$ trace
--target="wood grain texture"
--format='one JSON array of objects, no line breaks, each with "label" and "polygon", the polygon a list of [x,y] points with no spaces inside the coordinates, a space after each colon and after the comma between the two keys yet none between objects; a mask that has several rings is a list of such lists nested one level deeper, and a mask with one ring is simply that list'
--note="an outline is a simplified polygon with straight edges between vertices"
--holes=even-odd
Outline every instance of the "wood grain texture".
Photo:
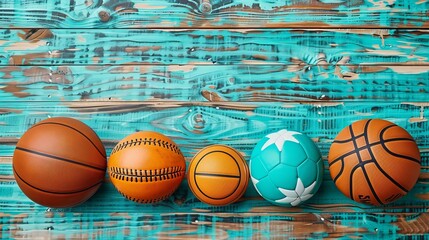
[{"label": "wood grain texture", "polygon": [[191,0],[159,0],[155,1],[143,0],[115,0],[103,1],[99,0],[87,1],[80,0],[72,1],[38,1],[24,0],[16,1],[0,0],[0,24],[9,28],[21,28],[25,27],[42,28],[157,28],[161,27],[170,28],[230,28],[234,27],[243,28],[314,27],[352,27],[359,28],[363,26],[374,28],[386,27],[401,28],[421,28],[428,27],[428,18],[427,11],[429,4],[427,0],[407,0],[385,1],[359,0],[346,1],[328,0],[285,1],[263,0],[213,0],[209,1]]},{"label": "wood grain texture", "polygon": [[260,102],[317,101],[369,101],[373,102],[386,101],[428,101],[429,85],[429,66],[401,66],[393,65],[359,66],[355,65],[341,66],[316,66],[293,64],[295,65],[173,65],[163,66],[149,65],[77,66],[73,65],[51,66],[8,66],[0,67],[0,101],[76,101],[80,100],[103,101],[186,101],[233,102],[249,102],[256,101]]},{"label": "wood grain texture", "polygon": [[[158,238],[163,239],[236,239],[335,238],[426,239],[429,235],[429,23],[429,0],[295,0],[291,1],[259,0],[22,0],[13,1],[0,0],[0,145],[0,239],[112,239]],[[13,176],[12,157],[16,143],[26,130],[40,120],[57,116],[65,116],[77,118],[92,127],[102,139],[109,153],[116,143],[128,134],[141,130],[153,130],[172,137],[182,150],[188,163],[196,152],[210,144],[226,144],[239,150],[248,160],[257,141],[267,134],[282,128],[303,132],[312,138],[321,151],[325,162],[324,181],[317,195],[297,208],[277,207],[262,199],[251,184],[238,203],[223,207],[209,206],[197,200],[184,182],[170,199],[153,205],[141,205],[127,200],[118,193],[108,178],[94,197],[80,206],[66,209],[49,209],[35,204],[20,191]],[[331,143],[340,130],[353,122],[365,118],[381,118],[394,122],[403,127],[415,138],[421,152],[422,170],[416,186],[404,197],[386,206],[376,207],[356,203],[342,195],[331,180],[326,159]]]},{"label": "wood grain texture", "polygon": [[[11,156],[14,145],[19,137],[31,126],[37,122],[49,117],[62,116],[72,117],[81,120],[94,129],[105,142],[109,148],[125,136],[136,131],[145,130],[152,130],[160,132],[173,138],[179,145],[188,150],[185,154],[192,154],[204,145],[213,144],[220,142],[238,147],[248,155],[258,140],[269,133],[284,128],[305,133],[320,145],[322,152],[326,155],[330,144],[340,130],[357,120],[368,118],[380,118],[392,121],[406,129],[416,140],[422,150],[423,158],[426,159],[429,146],[429,124],[427,120],[427,110],[429,106],[427,102],[382,102],[374,103],[364,102],[290,102],[286,103],[276,102],[196,102],[161,101],[127,102],[115,101],[107,102],[88,101],[58,102],[50,101],[40,102],[0,102],[2,145],[0,145],[0,156]],[[425,159],[423,165],[429,165]]]},{"label": "wood grain texture", "polygon": [[429,30],[387,29],[242,29],[205,30],[173,29],[168,30],[116,29],[107,31],[95,29],[5,29],[0,31],[0,65],[61,65],[76,64],[80,65],[149,64],[218,64],[222,65],[243,64],[287,64],[314,65],[375,65],[379,64],[406,65],[428,65],[429,51]]},{"label": "wood grain texture", "polygon": [[[303,213],[284,213],[277,216],[263,215],[242,215],[218,214],[214,215],[198,214],[181,214],[149,215],[142,213],[129,214],[125,213],[107,214],[98,214],[79,212],[72,213],[56,212],[47,212],[41,215],[31,212],[24,214],[4,214],[0,219],[9,227],[1,229],[0,236],[5,239],[9,238],[25,238],[32,237],[44,239],[85,239],[89,238],[108,239],[114,237],[127,238],[187,239],[191,238],[204,239],[253,239],[318,238],[361,238],[365,236],[369,238],[406,238],[410,234],[414,234],[416,238],[423,238],[427,230],[428,213],[414,214],[390,214],[330,213],[319,214]],[[416,224],[422,224],[423,227],[415,228]]]},{"label": "wood grain texture", "polygon": [[[343,196],[335,187],[326,168],[324,176],[324,183],[318,195],[300,208],[290,209],[275,207],[258,197],[254,189],[250,185],[243,202],[221,208],[208,206],[198,201],[189,190],[185,182],[172,198],[156,207],[149,206],[143,211],[153,214],[170,211],[191,212],[217,212],[230,213],[269,212],[276,213],[288,211],[297,212],[355,211],[362,212],[424,212],[428,210],[429,198],[428,194],[429,148],[429,127],[425,112],[428,103],[364,103],[358,102],[340,103],[327,102],[291,103],[255,102],[231,103],[155,101],[135,102],[95,102],[91,101],[61,102],[6,102],[0,105],[3,123],[0,127],[2,134],[0,149],[0,155],[11,156],[18,139],[31,125],[47,117],[62,116],[74,117],[83,121],[95,130],[103,140],[108,153],[118,141],[130,133],[141,130],[154,130],[172,137],[185,155],[188,162],[197,151],[210,144],[222,143],[236,148],[248,159],[257,141],[268,133],[284,128],[302,132],[311,137],[320,148],[325,160],[332,141],[340,130],[356,120],[367,118],[383,118],[394,122],[405,128],[416,140],[421,151],[423,169],[417,185],[410,194],[406,197],[386,207],[373,207],[357,204]],[[135,212],[143,206],[126,201],[107,180],[99,195],[82,207],[89,211],[114,211]],[[29,210],[36,206],[19,191],[13,179],[10,158],[5,158],[0,168],[0,173],[5,183],[2,188],[4,199],[3,206],[10,211]]]}]

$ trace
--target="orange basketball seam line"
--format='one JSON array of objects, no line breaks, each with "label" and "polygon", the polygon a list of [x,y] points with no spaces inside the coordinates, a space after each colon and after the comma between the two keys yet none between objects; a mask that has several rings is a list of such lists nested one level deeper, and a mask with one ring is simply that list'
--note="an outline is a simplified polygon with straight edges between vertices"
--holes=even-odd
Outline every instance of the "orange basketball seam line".
[{"label": "orange basketball seam line", "polygon": [[159,146],[167,149],[176,153],[177,154],[181,154],[181,152],[179,148],[173,143],[164,140],[148,138],[140,138],[138,139],[131,139],[130,141],[126,141],[122,143],[115,146],[111,153],[112,154],[113,154],[127,148],[127,147],[145,145],[150,145]]},{"label": "orange basketball seam line", "polygon": [[112,167],[109,170],[109,175],[113,178],[120,180],[134,182],[153,182],[172,179],[182,176],[184,174],[184,170],[180,167],[171,167],[159,169],[151,170],[141,170],[124,168]]}]

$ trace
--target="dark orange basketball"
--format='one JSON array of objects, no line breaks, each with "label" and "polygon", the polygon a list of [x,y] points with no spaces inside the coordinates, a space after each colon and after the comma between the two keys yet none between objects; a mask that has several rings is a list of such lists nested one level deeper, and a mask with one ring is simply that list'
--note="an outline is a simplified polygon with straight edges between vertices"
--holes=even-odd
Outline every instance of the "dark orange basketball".
[{"label": "dark orange basketball", "polygon": [[331,177],[341,192],[352,199],[358,202],[376,205],[386,204],[396,200],[405,195],[417,182],[420,172],[421,165],[420,154],[417,144],[410,134],[404,129],[395,124],[388,121],[377,119],[371,120],[363,120],[355,122],[341,131],[335,139],[331,147],[328,158]]},{"label": "dark orange basketball", "polygon": [[93,195],[101,185],[105,176],[106,166],[106,156],[104,147],[101,141],[92,129],[80,121],[70,118],[57,117],[44,120],[31,127],[21,138],[18,142],[13,157],[13,169],[15,178],[22,191],[33,201],[44,206],[57,208],[70,207],[83,203]]},{"label": "dark orange basketball", "polygon": [[243,157],[235,149],[222,145],[213,145],[203,149],[194,156],[189,166],[188,179],[188,183],[191,190],[197,198],[201,201],[211,205],[216,205],[220,206],[232,203],[238,200],[245,193],[249,179],[249,171],[246,163]]}]

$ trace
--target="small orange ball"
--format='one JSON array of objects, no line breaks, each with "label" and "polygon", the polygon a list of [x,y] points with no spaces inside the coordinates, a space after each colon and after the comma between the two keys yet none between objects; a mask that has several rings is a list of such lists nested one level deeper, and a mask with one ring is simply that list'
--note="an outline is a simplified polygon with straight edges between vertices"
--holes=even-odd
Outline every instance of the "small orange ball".
[{"label": "small orange ball", "polygon": [[218,206],[224,206],[235,202],[243,195],[247,188],[249,179],[249,172],[248,167],[242,155],[237,151],[230,147],[222,145],[213,145],[203,149],[194,156],[189,165],[188,178],[188,183],[191,190],[199,200],[207,204]]}]

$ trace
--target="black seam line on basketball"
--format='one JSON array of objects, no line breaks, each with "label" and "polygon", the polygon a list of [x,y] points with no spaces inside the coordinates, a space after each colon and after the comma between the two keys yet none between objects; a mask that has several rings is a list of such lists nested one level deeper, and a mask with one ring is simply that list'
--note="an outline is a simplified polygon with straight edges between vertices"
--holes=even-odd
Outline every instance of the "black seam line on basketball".
[{"label": "black seam line on basketball", "polygon": [[[358,151],[357,150],[356,155],[358,158],[359,163],[357,166],[361,167],[363,173],[366,179],[371,191],[375,197],[377,201],[381,204],[381,202],[375,194],[375,190],[374,190],[372,185],[369,180],[368,176],[365,169],[362,164],[363,163],[362,158],[360,154],[360,151]],[[355,149],[358,149],[357,143],[352,126],[351,124],[349,127],[349,129],[352,139],[353,144]],[[349,183],[350,181],[350,195],[352,199],[353,200],[354,200],[352,186],[352,181],[354,172],[350,174]],[[367,130],[367,128],[371,120],[368,120],[366,123],[364,131],[364,134]]]},{"label": "black seam line on basketball", "polygon": [[[396,157],[397,157],[412,161],[412,162],[416,162],[417,164],[421,165],[421,162],[418,160],[414,158],[407,156],[405,156],[391,152],[387,147],[385,144],[387,141],[388,140],[384,140],[383,136],[385,131],[387,131],[388,128],[395,126],[395,125],[387,127],[381,131],[379,136],[380,140],[380,143],[383,149],[390,154]],[[414,141],[413,139],[412,141]]]},{"label": "black seam line on basketball", "polygon": [[82,190],[71,192],[53,192],[41,189],[30,184],[21,177],[15,169],[14,167],[13,170],[16,175],[21,181],[32,188],[33,188],[40,191],[47,193],[54,194],[61,194],[59,195],[66,194],[71,194],[80,193],[86,191],[103,183],[103,180],[100,181],[93,185]]},{"label": "black seam line on basketball", "polygon": [[[43,123],[37,124],[32,127],[33,128],[42,125],[49,124],[60,125],[74,130],[79,133],[87,139],[97,150],[101,155],[102,157],[106,158],[106,154],[101,151],[95,144],[92,140],[83,133],[77,129],[68,125],[60,123],[52,122],[45,122]],[[95,131],[94,133],[96,134]]]},{"label": "black seam line on basketball", "polygon": [[385,177],[387,178],[399,188],[405,192],[407,193],[409,191],[399,183],[397,182],[390,176],[384,171],[378,163],[376,160],[374,163],[376,166]]},{"label": "black seam line on basketball", "polygon": [[375,191],[367,173],[365,167],[366,164],[371,163],[376,163],[374,162],[368,162],[367,160],[367,163],[362,165],[363,166],[359,166],[361,167],[365,178],[372,193],[375,198],[379,204],[383,204],[383,203],[378,196]]},{"label": "black seam line on basketball", "polygon": [[[398,141],[414,141],[414,139],[406,138],[391,138],[384,141],[387,141],[385,142]],[[372,143],[369,145],[380,144],[380,141]],[[335,140],[334,139],[333,143],[347,143],[345,142],[339,142]],[[362,135],[358,136],[361,137],[362,137]],[[350,139],[349,141],[351,141]]]},{"label": "black seam line on basketball", "polygon": [[88,167],[93,169],[98,170],[105,172],[107,170],[104,168],[102,168],[94,166],[68,159],[52,155],[28,149],[20,147],[16,147],[16,150],[27,152],[38,155],[51,158],[58,160],[67,162],[83,166]]},{"label": "black seam line on basketball", "polygon": [[[344,140],[334,140],[333,143],[346,143],[351,141],[353,139],[348,139]],[[365,134],[361,134],[354,137],[358,138],[361,137]]]},{"label": "black seam line on basketball", "polygon": [[127,147],[139,145],[149,145],[154,144],[155,146],[159,146],[171,151],[177,154],[181,154],[181,152],[179,148],[173,143],[171,143],[167,141],[154,138],[155,139],[149,138],[135,138],[137,139],[132,139],[128,141],[122,143],[115,146],[111,152],[111,155],[122,150],[127,148]]},{"label": "black seam line on basketball", "polygon": [[[349,152],[344,154],[330,162],[329,165],[330,166],[341,159],[356,153],[356,149]],[[405,138],[391,138],[393,139],[384,140],[384,143],[392,142],[397,141],[414,141],[413,139]],[[369,147],[375,146],[381,144],[381,141],[377,142],[376,142],[369,144]],[[366,146],[357,149],[359,151],[363,150],[368,147]]]},{"label": "black seam line on basketball", "polygon": [[[354,171],[352,170],[352,171],[349,178],[349,189],[350,197],[353,201],[354,200],[353,193],[353,187],[352,183],[353,179],[353,173]],[[353,128],[352,130],[352,125],[349,125],[349,131],[351,135],[351,139],[354,145],[354,149],[358,148],[357,147],[357,143],[355,142]],[[358,157],[359,163],[361,163],[362,162],[360,158],[359,152],[356,152]],[[353,169],[356,168],[356,166],[353,168]]]},{"label": "black seam line on basketball", "polygon": [[421,162],[420,161],[416,159],[411,157],[398,154],[395,153],[390,151],[383,142],[381,145],[385,150],[387,152],[392,155],[396,157],[403,158],[404,160],[408,160],[416,163],[419,165],[421,165]]},{"label": "black seam line on basketball", "polygon": [[[372,159],[375,163],[376,160],[371,152],[371,147],[369,147],[369,143],[368,130],[369,125],[372,120],[371,119],[367,121],[364,128],[364,137],[366,148],[366,150],[368,150],[371,156],[371,161]],[[376,192],[370,180],[365,168],[365,164],[364,164],[360,167],[362,167],[362,170],[366,179],[371,191],[376,199],[380,204],[383,204]],[[359,153],[359,158],[360,156],[360,151]],[[355,148],[357,146],[356,144]]]},{"label": "black seam line on basketball", "polygon": [[[238,182],[234,190],[227,196],[220,198],[215,198],[207,195],[202,191],[197,182],[196,179],[195,175],[196,173],[194,171],[194,182],[196,187],[198,188],[199,192],[208,198],[214,200],[220,200],[228,198],[232,196],[241,184],[241,178],[238,178]],[[196,164],[195,168],[196,170],[199,164],[208,154],[218,152],[223,153],[229,156],[233,159],[237,166],[239,173],[240,177],[241,175],[241,171],[237,161],[232,155],[224,151],[223,151],[215,150],[217,151],[212,151],[207,153],[203,156],[201,157],[199,162]]]},{"label": "black seam line on basketball", "polygon": [[333,180],[335,184],[336,182],[343,172],[344,170],[344,158],[341,158],[341,165],[342,163],[341,168],[339,172],[335,178]]},{"label": "black seam line on basketball", "polygon": [[[376,160],[374,154],[372,150],[372,147],[368,147],[367,149],[371,157],[374,161],[374,163],[378,170],[387,178],[399,188],[405,192],[408,192],[408,190],[396,181],[381,168],[381,167]],[[365,140],[367,144],[369,140],[366,129],[365,130]],[[380,142],[382,142],[382,135],[380,135],[379,138],[380,138]],[[395,125],[391,125],[391,126],[384,128],[387,129]],[[380,131],[383,132],[383,131],[384,130]]]},{"label": "black seam line on basketball", "polygon": [[[334,140],[333,143],[346,143],[352,140],[351,137],[350,139],[342,140]],[[357,138],[364,136],[365,133],[361,133],[363,134],[357,135],[354,137]],[[389,128],[397,125],[393,124],[388,126]],[[372,120],[371,118],[370,120]]]},{"label": "black seam line on basketball", "polygon": [[353,175],[355,171],[359,168],[363,168],[361,167],[366,164],[374,162],[371,160],[369,161],[368,161],[361,163],[358,164],[353,167],[350,173],[349,186],[350,192],[350,196],[352,200],[354,200],[353,193]]},{"label": "black seam line on basketball", "polygon": [[[393,124],[389,125],[383,128],[383,130],[379,133],[383,132],[383,133],[390,128],[397,126],[396,124]],[[381,138],[381,135],[380,136]]]},{"label": "black seam line on basketball", "polygon": [[240,176],[233,175],[221,174],[204,173],[195,173],[195,175],[206,176],[220,177],[233,178],[240,178]]}]

